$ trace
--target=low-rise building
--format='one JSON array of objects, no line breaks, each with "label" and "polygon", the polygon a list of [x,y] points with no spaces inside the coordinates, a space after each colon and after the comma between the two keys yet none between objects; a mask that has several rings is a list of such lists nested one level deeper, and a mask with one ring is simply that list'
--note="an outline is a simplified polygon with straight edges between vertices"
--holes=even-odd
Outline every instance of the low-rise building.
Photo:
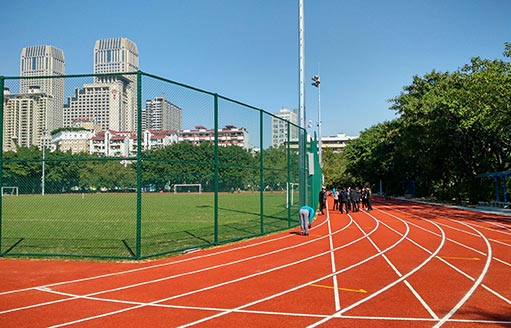
[{"label": "low-rise building", "polygon": [[[238,128],[233,125],[226,125],[224,128],[218,129],[218,146],[230,146],[232,145],[241,147],[247,149],[251,147],[249,141],[249,135],[246,129],[242,127]],[[196,126],[195,129],[189,130],[178,130],[178,142],[190,142],[197,145],[205,142],[214,144],[215,138],[215,129],[208,129],[203,126]]]},{"label": "low-rise building", "polygon": [[321,137],[322,146],[322,150],[329,149],[330,149],[334,152],[340,152],[350,141],[358,138],[358,136],[349,136],[344,133],[338,133],[334,136],[327,136]]},{"label": "low-rise building", "polygon": [[64,152],[70,151],[73,154],[84,152],[88,152],[89,148],[89,141],[94,137],[94,132],[89,130],[83,129],[76,129],[72,130],[71,129],[67,130],[62,130],[57,132],[51,136],[51,143],[54,147],[54,148]]}]

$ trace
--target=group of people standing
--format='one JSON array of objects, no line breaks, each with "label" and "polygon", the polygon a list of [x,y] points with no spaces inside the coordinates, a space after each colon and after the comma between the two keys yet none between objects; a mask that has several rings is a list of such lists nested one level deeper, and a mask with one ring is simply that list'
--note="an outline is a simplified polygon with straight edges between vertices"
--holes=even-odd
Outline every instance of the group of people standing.
[{"label": "group of people standing", "polygon": [[[361,208],[367,211],[372,211],[371,199],[372,197],[371,189],[367,186],[363,188],[355,188],[349,187],[338,190],[334,187],[331,191],[327,191],[325,187],[323,186],[319,194],[319,212],[324,215],[324,211],[326,208],[326,200],[328,195],[331,194],[334,200],[333,211],[338,210],[342,213],[345,212],[346,214],[350,211],[357,212]],[[314,208],[305,205],[300,208],[299,212],[300,226],[302,235],[307,236],[312,225],[312,220],[314,216]]]},{"label": "group of people standing", "polygon": [[342,213],[349,213],[349,211],[357,212],[361,208],[367,211],[371,211],[372,207],[371,203],[372,193],[370,188],[367,186],[362,188],[343,187],[338,190],[334,187],[330,192],[327,192],[325,187],[323,187],[319,194],[320,211],[323,215],[326,204],[326,198],[329,193],[331,194],[334,200],[332,211],[338,210]]}]

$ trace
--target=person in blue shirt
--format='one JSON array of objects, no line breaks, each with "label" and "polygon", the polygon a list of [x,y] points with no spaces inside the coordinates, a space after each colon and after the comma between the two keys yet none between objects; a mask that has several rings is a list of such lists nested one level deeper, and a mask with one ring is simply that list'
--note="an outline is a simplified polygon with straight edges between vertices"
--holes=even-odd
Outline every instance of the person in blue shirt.
[{"label": "person in blue shirt", "polygon": [[308,206],[302,206],[299,211],[300,226],[302,234],[302,235],[307,236],[308,234],[309,227],[311,226],[314,215],[314,210],[312,207]]}]

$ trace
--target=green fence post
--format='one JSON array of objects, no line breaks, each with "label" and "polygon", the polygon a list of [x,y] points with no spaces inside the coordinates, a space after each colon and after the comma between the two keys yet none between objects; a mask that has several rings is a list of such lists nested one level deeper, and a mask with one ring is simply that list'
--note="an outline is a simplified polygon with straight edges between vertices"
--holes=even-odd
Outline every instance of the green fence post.
[{"label": "green fence post", "polygon": [[264,235],[264,171],[263,167],[264,163],[263,130],[263,112],[259,110],[260,116],[260,233]]},{"label": "green fence post", "polygon": [[142,191],[141,181],[142,171],[142,114],[141,106],[142,101],[142,97],[141,93],[142,89],[142,72],[138,70],[137,75],[137,141],[137,184],[136,225],[136,258],[139,259],[141,258],[141,233],[142,225],[141,221]]},{"label": "green fence post", "polygon": [[[1,124],[0,125],[0,143],[2,150],[0,156],[0,187],[3,186],[3,123],[4,101],[4,77],[0,75],[0,91],[1,89],[0,98],[0,120]],[[3,195],[0,194],[0,256],[3,256],[2,247],[2,231],[3,227],[2,224],[3,220],[2,209],[3,199]]]},{"label": "green fence post", "polygon": [[309,186],[308,171],[307,158],[308,160],[307,153],[307,135],[306,131],[302,128],[300,128],[300,135],[299,139],[301,142],[299,153],[300,153],[299,162],[301,166],[301,169],[299,169],[300,178],[299,182],[301,186],[300,201],[300,205],[310,205],[309,192],[308,193]]},{"label": "green fence post", "polygon": [[218,94],[215,93],[214,96],[214,146],[214,204],[214,244],[218,245],[219,241],[218,240],[218,235],[219,231],[218,226],[219,222],[218,213],[218,197],[219,175],[219,156],[218,141],[219,143],[218,136]]},{"label": "green fence post", "polygon": [[[321,186],[318,185],[318,181],[317,174],[319,162],[317,159],[318,153],[317,147],[316,134],[315,135],[315,139],[311,141],[309,150],[312,155],[313,155],[313,161],[314,169],[313,174],[309,176],[310,180],[311,190],[311,205],[309,206],[316,208],[319,204],[319,198],[318,196],[321,189]],[[313,198],[316,197],[318,198]]]},{"label": "green fence post", "polygon": [[291,228],[291,203],[290,201],[293,190],[291,184],[291,162],[290,141],[290,133],[291,125],[289,121],[287,123],[287,138],[286,136],[287,142],[286,141],[287,147],[287,195],[287,202],[286,206],[287,206],[288,228]]}]

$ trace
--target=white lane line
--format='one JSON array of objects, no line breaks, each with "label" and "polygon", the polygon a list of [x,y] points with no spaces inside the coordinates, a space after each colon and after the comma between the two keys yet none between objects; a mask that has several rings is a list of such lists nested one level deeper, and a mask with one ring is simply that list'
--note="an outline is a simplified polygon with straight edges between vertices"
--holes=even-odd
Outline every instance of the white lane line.
[{"label": "white lane line", "polygon": [[[480,284],[483,288],[507,303],[511,305],[511,300],[505,297],[499,293],[495,291],[485,284],[477,283],[476,279],[470,276],[454,266],[448,262],[444,259],[438,257],[440,260],[475,283],[474,285],[478,285]],[[477,234],[471,233],[471,232],[459,229],[444,223],[438,223],[441,225],[457,231],[462,232],[469,235],[473,235],[477,236],[481,238],[485,241],[487,249],[491,252],[491,244],[489,244],[489,240],[479,231],[474,228],[469,224],[461,221],[459,219],[455,219],[457,223],[464,225],[477,232]],[[494,257],[490,254],[489,256],[485,253],[461,243],[455,240],[448,238],[447,240],[460,246],[475,252],[486,257],[486,261],[484,270],[488,270],[490,264],[492,259],[502,263],[509,266],[509,263],[507,263]],[[411,213],[406,214],[413,216],[422,220],[430,220],[416,215]],[[439,216],[448,222],[451,219],[443,216]],[[415,225],[420,228],[423,229],[420,225]],[[405,213],[407,212],[400,211],[399,212]],[[479,279],[483,279],[480,276]],[[452,320],[449,320],[450,323]],[[414,225],[416,224],[410,223]]]},{"label": "white lane line", "polygon": [[481,284],[483,279],[486,275],[488,271],[492,257],[492,249],[490,244],[487,238],[479,231],[474,228],[470,227],[472,229],[476,231],[484,241],[486,243],[487,251],[487,257],[485,265],[481,273],[478,278],[464,296],[434,327],[440,327],[452,317],[459,309],[472,295],[477,287]]},{"label": "white lane line", "polygon": [[[434,319],[440,319],[436,314],[426,302],[420,295],[407,280],[404,280],[404,283],[417,299]],[[404,275],[399,271],[385,254],[381,255],[389,265],[396,273],[400,278]],[[402,234],[387,224],[383,222],[381,223],[386,226],[389,230],[394,231],[397,235],[402,235]],[[409,228],[409,223],[389,213],[387,214],[400,220],[406,225],[408,232]],[[416,245],[420,248],[426,251],[431,254],[432,253],[424,249],[426,248],[421,247],[414,241],[410,238],[407,237],[406,239]],[[378,250],[378,245],[374,244],[370,236],[369,239],[376,249]],[[437,225],[437,228],[441,229]]]},{"label": "white lane line", "polygon": [[[476,279],[455,266],[446,260],[440,257],[436,257],[445,264],[461,274],[468,279],[472,281],[475,281]],[[511,305],[511,299],[509,299],[492,289],[488,286],[484,284],[480,285],[486,290],[510,305]]]},{"label": "white lane line", "polygon": [[[318,257],[324,256],[330,252],[330,250],[323,252],[295,262],[276,267],[260,272],[227,281],[210,286],[176,295],[141,305],[120,310],[80,319],[76,321],[63,323],[54,327],[60,327],[103,317],[140,308],[145,306],[149,306],[186,296],[220,287],[251,278],[262,275],[308,261]],[[304,284],[286,291],[283,294],[293,291],[333,276],[333,273],[326,276],[323,276],[311,282],[308,282]],[[362,240],[365,237],[363,236],[358,239],[354,240],[347,244],[338,247],[337,249],[341,249]],[[264,300],[276,297],[275,294],[262,300],[257,301],[252,303],[256,304]],[[352,222],[338,231],[339,232],[351,226]],[[245,305],[239,308],[247,307],[251,305]],[[80,296],[83,298],[88,296]],[[371,233],[375,231],[375,228]],[[232,308],[229,312],[232,312]]]},{"label": "white lane line", "polygon": [[[231,309],[223,308],[202,307],[196,306],[177,305],[167,304],[151,304],[142,302],[113,300],[91,297],[85,297],[84,299],[117,303],[135,305],[144,305],[155,307],[173,309],[182,309],[215,312],[224,311],[228,311]],[[395,317],[373,316],[360,316],[344,315],[342,319],[368,320],[387,321],[393,321],[398,322],[402,321],[417,322],[437,322],[438,319],[414,317]],[[236,313],[256,314],[273,315],[295,317],[318,318],[324,318],[329,315],[322,314],[304,313],[289,312],[256,310],[241,309],[232,311]],[[458,323],[505,324],[511,324],[511,321],[484,320],[470,319],[450,319],[450,323]],[[55,292],[56,294],[60,294],[66,296],[74,296],[71,294],[60,292]]]},{"label": "white lane line", "polygon": [[[511,305],[511,299],[507,298],[499,293],[488,286],[482,283],[483,288],[502,300],[507,303]],[[475,278],[472,277],[453,265],[451,263],[440,257],[436,257],[441,261],[470,280],[475,281]],[[486,254],[478,250],[473,248],[454,240],[447,238],[447,241],[454,243],[464,248],[466,248],[479,254],[486,257]],[[494,260],[507,266],[511,267],[511,263],[508,263],[493,256],[493,260]],[[419,225],[410,222],[410,224],[414,226],[427,232],[433,233]],[[429,220],[429,219],[408,213],[406,214],[411,215],[422,220]],[[440,223],[438,224],[452,228],[454,228],[447,225]],[[430,253],[426,248],[425,250]],[[448,220],[449,218],[443,218]],[[463,231],[462,229],[457,231]]]},{"label": "white lane line", "polygon": [[[330,218],[328,209],[327,207],[327,211],[328,219],[327,217],[328,231],[330,249],[330,253],[331,265],[332,273],[335,273],[337,270],[336,266],[334,248],[332,234]],[[337,275],[333,275],[333,284],[334,300],[336,312],[340,310],[340,300]],[[350,220],[353,220],[351,216],[350,215]]]},{"label": "white lane line", "polygon": [[[455,214],[454,217],[457,218],[456,221],[464,220],[464,224],[486,230],[498,234],[503,234],[505,237],[504,238],[511,236],[511,228],[509,224],[503,224],[499,222],[491,222],[487,220],[492,220],[492,218],[484,219],[468,217],[469,216]],[[492,238],[488,238],[490,241],[506,247],[511,247],[511,242],[510,244],[511,239],[507,239],[505,241],[498,239]],[[479,222],[487,224],[487,225],[479,224],[472,222],[475,221]],[[505,219],[506,223],[511,223],[511,220]],[[497,227],[490,227],[486,226],[489,224]],[[469,232],[465,232],[472,235],[477,236],[477,234],[473,234]],[[467,220],[471,220],[471,222],[465,222]],[[444,217],[440,215],[440,217],[446,218]],[[502,231],[507,230],[509,231]]]},{"label": "white lane line", "polygon": [[[316,280],[309,282],[306,284],[297,286],[293,288],[271,296],[236,308],[226,312],[224,312],[192,322],[180,327],[188,327],[213,319],[236,311],[243,308],[247,307],[281,296],[310,284],[313,284],[331,276],[345,272],[371,260],[381,255],[400,244],[405,237],[405,235],[395,243],[386,248],[386,249],[352,265],[338,271]],[[355,304],[331,315],[328,315],[325,320],[322,320],[316,323],[319,324],[325,322],[354,307],[359,305],[393,286],[406,278],[408,275],[403,278],[390,284],[376,292],[374,296],[368,296]],[[364,234],[363,238],[366,238],[372,234],[375,230],[379,228],[379,221],[373,216],[368,213],[367,214],[376,221],[376,226],[368,235],[355,220],[354,222],[358,227],[360,231]],[[424,264],[431,260],[435,256],[430,256],[425,262]],[[308,327],[313,327],[317,325],[312,325]],[[410,274],[416,271],[414,269]]]},{"label": "white lane line", "polygon": [[[215,269],[248,261],[282,252],[301,247],[308,244],[313,243],[321,239],[327,238],[327,236],[323,236],[318,238],[309,240],[305,242],[282,248],[273,251],[252,256],[213,266],[211,266],[193,271],[190,271],[157,279],[149,280],[138,283],[110,289],[103,290],[85,295],[86,296],[92,296],[106,293],[115,292],[123,290],[160,282],[198,273],[204,272]],[[0,311],[0,315],[6,313],[29,309],[41,306],[45,306],[66,301],[70,301],[83,296],[80,296],[67,299],[64,299],[41,303]],[[54,286],[59,284],[56,284],[43,286],[29,289],[31,290],[47,291],[49,286]],[[339,233],[350,226],[351,222],[347,226],[335,233]]]},{"label": "white lane line", "polygon": [[[145,266],[133,269],[120,271],[106,274],[71,280],[63,281],[55,283],[7,291],[0,292],[0,296],[17,293],[35,290],[39,290],[42,288],[46,288],[89,281],[138,272],[155,269],[159,269],[163,267],[179,264],[196,260],[200,260],[211,257],[223,255],[227,253],[244,250],[249,248],[256,247],[269,243],[280,241],[280,240],[290,238],[295,236],[288,234],[286,234],[278,237],[257,242],[246,245],[236,247],[217,251],[207,254],[199,255],[184,259],[168,262]],[[327,222],[323,221],[312,229],[316,229]],[[325,236],[320,238],[327,238]]]},{"label": "white lane line", "polygon": [[[448,241],[467,249],[468,249],[477,253],[481,255],[486,256],[486,253],[484,253],[474,248],[467,245],[463,244],[456,240],[449,238],[447,238]],[[465,233],[470,235],[474,235],[464,230],[459,229],[444,223],[439,222],[438,225],[446,227],[452,230],[456,230],[456,231]],[[410,213],[404,212],[399,210],[395,210],[401,212],[419,219],[424,220],[431,221],[431,219],[426,218]],[[437,217],[443,219],[447,221],[451,220],[450,219],[445,217]],[[418,225],[415,225],[418,227],[422,229],[422,227]]]},{"label": "white lane line", "polygon": [[[494,232],[507,235],[511,235],[511,231],[502,231],[504,230],[508,230],[510,229],[509,225],[511,221],[508,217],[502,217],[497,214],[491,213],[495,215],[487,216],[474,217],[468,215],[468,212],[473,213],[480,213],[480,212],[467,209],[463,209],[465,213],[461,214],[452,213],[452,217],[465,219],[467,220],[476,221],[480,223],[484,223],[485,225],[481,224],[477,224],[472,222],[468,222],[467,224],[477,226],[485,229]],[[432,212],[442,215],[445,214],[439,209],[434,209]],[[496,226],[494,228],[490,226]]]},{"label": "white lane line", "polygon": [[[468,249],[481,255],[486,257],[486,254],[482,252],[481,251],[452,239],[448,238],[447,240],[460,246],[464,248]],[[441,225],[457,231],[465,233],[470,235],[479,237],[479,235],[463,230],[454,227],[443,223],[438,223]],[[397,211],[408,215],[413,216],[422,220],[429,220],[429,219],[415,215],[415,214],[410,213],[399,210],[395,210]],[[505,261],[496,257],[493,257],[493,261],[494,260],[503,264],[511,267],[511,263]],[[452,219],[447,217],[439,216],[441,218],[448,222]],[[422,229],[423,228],[417,225],[417,227],[421,228]],[[494,241],[495,240],[489,239],[490,241]],[[454,220],[459,223],[458,220]]]},{"label": "white lane line", "polygon": [[[445,236],[442,229],[441,231],[443,236],[440,243],[435,251],[427,258],[420,264],[403,276],[368,296],[354,303],[349,306],[344,308],[340,311],[335,313],[324,319],[313,324],[307,327],[315,327],[323,323],[340,316],[344,313],[375,297],[391,288],[404,280],[419,270],[428,263],[439,253],[443,246],[445,242]],[[400,243],[407,238],[407,234],[403,234],[403,235],[393,247]],[[378,254],[384,254],[385,252],[377,253]],[[368,213],[366,214],[373,216]]]}]

